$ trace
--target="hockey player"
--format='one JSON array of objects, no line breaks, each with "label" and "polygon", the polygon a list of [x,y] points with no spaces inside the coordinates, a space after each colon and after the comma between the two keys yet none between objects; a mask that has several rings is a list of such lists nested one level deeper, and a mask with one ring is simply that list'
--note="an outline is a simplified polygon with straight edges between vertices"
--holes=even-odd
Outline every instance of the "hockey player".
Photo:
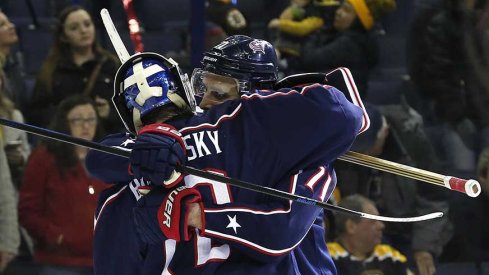
[{"label": "hockey player", "polygon": [[[305,255],[297,247],[305,237],[318,213],[315,208],[285,201],[189,175],[184,178],[173,171],[176,164],[184,164],[298,194],[322,199],[330,194],[335,178],[329,163],[348,150],[361,124],[362,111],[346,100],[342,93],[333,88],[315,84],[299,88],[282,90],[278,93],[245,95],[210,108],[206,113],[192,116],[192,95],[185,92],[186,81],[171,62],[156,54],[142,54],[133,57],[121,67],[116,77],[117,89],[114,100],[127,128],[133,132],[140,130],[131,156],[132,168],[137,179],[132,184],[112,187],[101,199],[96,221],[95,267],[97,273],[118,271],[104,268],[117,261],[123,273],[184,273],[228,273],[232,272],[293,274],[300,272],[296,254]],[[194,83],[206,88],[201,105],[211,98],[220,102],[231,94],[230,84],[242,91],[249,91],[274,83],[269,72],[276,72],[272,65],[275,58],[272,46],[264,41],[238,36],[227,39],[204,58],[204,71],[194,73]],[[117,252],[108,257],[104,254],[104,237],[112,232],[127,238],[119,240],[120,258]],[[142,186],[141,177],[152,180],[152,191],[142,197],[136,189]],[[139,200],[135,211],[136,229],[131,222],[130,213],[121,213],[122,208],[129,209],[136,205],[134,196]],[[115,173],[111,180],[128,180],[127,174]],[[333,273],[335,269],[324,262],[324,274]],[[88,156],[87,167],[95,174],[104,172],[96,171]],[[140,234],[142,241],[126,236],[136,231]],[[242,74],[236,78],[232,73],[238,67]],[[111,162],[118,168],[120,159]],[[167,122],[163,126],[154,122]],[[125,264],[132,267],[122,269]]]}]

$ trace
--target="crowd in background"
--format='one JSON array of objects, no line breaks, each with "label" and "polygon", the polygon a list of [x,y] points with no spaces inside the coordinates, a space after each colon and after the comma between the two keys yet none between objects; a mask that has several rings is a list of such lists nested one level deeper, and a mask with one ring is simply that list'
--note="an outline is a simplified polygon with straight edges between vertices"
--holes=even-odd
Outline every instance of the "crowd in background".
[{"label": "crowd in background", "polygon": [[[489,274],[489,134],[489,108],[488,53],[489,7],[485,0],[431,0],[427,1],[397,0],[270,0],[263,4],[266,10],[252,10],[241,1],[209,0],[206,7],[205,49],[210,49],[229,35],[244,34],[268,40],[277,48],[281,76],[297,73],[323,71],[345,66],[351,70],[371,120],[370,129],[355,140],[352,150],[443,174],[480,180],[483,193],[475,199],[418,181],[339,161],[334,164],[339,183],[330,202],[358,211],[397,217],[415,216],[440,211],[445,214],[443,218],[411,224],[384,223],[325,213],[329,250],[341,274],[356,274],[378,269],[387,274],[447,274],[446,263],[459,263],[465,274]],[[43,139],[0,125],[0,274],[91,274],[91,231],[97,194],[106,186],[87,175],[84,166],[85,149]],[[104,134],[121,132],[124,128],[111,102],[114,77],[120,63],[114,54],[98,18],[98,10],[104,6],[116,11],[123,1],[87,1],[74,5],[69,1],[50,1],[54,25],[50,30],[53,39],[47,54],[34,72],[25,69],[32,66],[19,45],[22,41],[13,22],[21,19],[9,15],[10,0],[0,11],[0,117],[52,129],[88,140],[96,140]],[[153,51],[175,58],[190,75],[193,69],[190,59],[190,26],[184,26],[179,46],[171,49],[162,45]],[[385,43],[401,37],[405,45],[386,58]],[[146,39],[144,28],[151,30],[150,21],[141,17],[142,39]],[[392,68],[390,58],[403,58],[400,66]],[[170,24],[167,28],[171,31],[180,27]],[[168,32],[155,33],[163,38]],[[136,6],[136,13],[143,8]]]}]

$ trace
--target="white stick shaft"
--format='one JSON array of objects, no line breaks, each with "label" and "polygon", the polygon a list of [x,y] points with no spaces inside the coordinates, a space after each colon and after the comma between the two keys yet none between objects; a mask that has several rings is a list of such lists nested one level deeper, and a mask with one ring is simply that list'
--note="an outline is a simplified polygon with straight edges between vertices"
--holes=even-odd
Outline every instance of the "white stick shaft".
[{"label": "white stick shaft", "polygon": [[100,13],[103,23],[114,48],[122,64],[123,63],[129,59],[130,55],[120,37],[107,9],[102,9]]},{"label": "white stick shaft", "polygon": [[399,218],[395,217],[390,217],[375,215],[359,212],[363,218],[364,218],[381,221],[390,222],[403,222],[407,223],[412,222],[416,222],[429,220],[442,217],[444,213],[440,212],[436,212],[420,216],[410,217]]}]

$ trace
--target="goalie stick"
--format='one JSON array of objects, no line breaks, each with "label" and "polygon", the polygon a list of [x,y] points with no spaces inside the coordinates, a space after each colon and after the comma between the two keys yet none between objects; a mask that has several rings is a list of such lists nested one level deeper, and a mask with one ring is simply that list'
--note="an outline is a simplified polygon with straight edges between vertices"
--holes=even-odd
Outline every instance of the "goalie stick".
[{"label": "goalie stick", "polygon": [[[414,222],[428,220],[444,216],[442,212],[436,212],[421,216],[400,218],[375,215],[359,212],[306,197],[267,187],[228,177],[204,171],[190,167],[181,165],[176,168],[177,172],[193,175],[238,187],[248,189],[253,191],[280,198],[289,200],[300,203],[318,207],[331,211],[340,212],[355,216],[374,220],[390,222]],[[130,156],[130,150],[119,147],[111,147],[98,143],[78,138],[62,133],[28,124],[20,123],[6,119],[0,117],[0,124],[13,128],[25,131],[29,133],[87,148],[127,158]]]},{"label": "goalie stick", "polygon": [[[467,180],[455,177],[443,175],[398,163],[389,161],[355,152],[349,151],[337,159],[349,162],[390,173],[440,186],[466,194],[471,197],[476,197],[480,194],[481,190],[480,184],[475,180],[471,179]],[[307,73],[291,75],[284,78],[277,82],[274,86],[274,90],[303,84],[304,83],[319,83],[325,85],[331,85],[343,92],[349,101],[363,109],[364,117],[359,134],[367,130],[370,124],[369,118],[358,92],[354,80],[348,68],[341,67],[326,73]]]}]

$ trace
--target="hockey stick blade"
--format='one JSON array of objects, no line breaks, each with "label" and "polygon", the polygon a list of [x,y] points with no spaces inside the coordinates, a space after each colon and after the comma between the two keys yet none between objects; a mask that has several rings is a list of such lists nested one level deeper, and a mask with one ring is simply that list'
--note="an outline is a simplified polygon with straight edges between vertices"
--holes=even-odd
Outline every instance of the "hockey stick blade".
[{"label": "hockey stick blade", "polygon": [[[368,214],[325,203],[325,202],[267,187],[228,177],[204,171],[191,167],[180,165],[175,169],[179,172],[193,175],[238,187],[247,189],[268,195],[301,203],[322,208],[326,210],[348,214],[355,216],[379,221],[398,222],[412,222],[428,220],[444,216],[442,212],[437,212],[422,216],[399,218]],[[43,128],[2,118],[0,118],[0,124],[13,128],[25,131],[29,133],[67,143],[123,157],[130,158],[130,150],[119,147],[112,147],[102,144],[74,137],[66,134]]]}]

